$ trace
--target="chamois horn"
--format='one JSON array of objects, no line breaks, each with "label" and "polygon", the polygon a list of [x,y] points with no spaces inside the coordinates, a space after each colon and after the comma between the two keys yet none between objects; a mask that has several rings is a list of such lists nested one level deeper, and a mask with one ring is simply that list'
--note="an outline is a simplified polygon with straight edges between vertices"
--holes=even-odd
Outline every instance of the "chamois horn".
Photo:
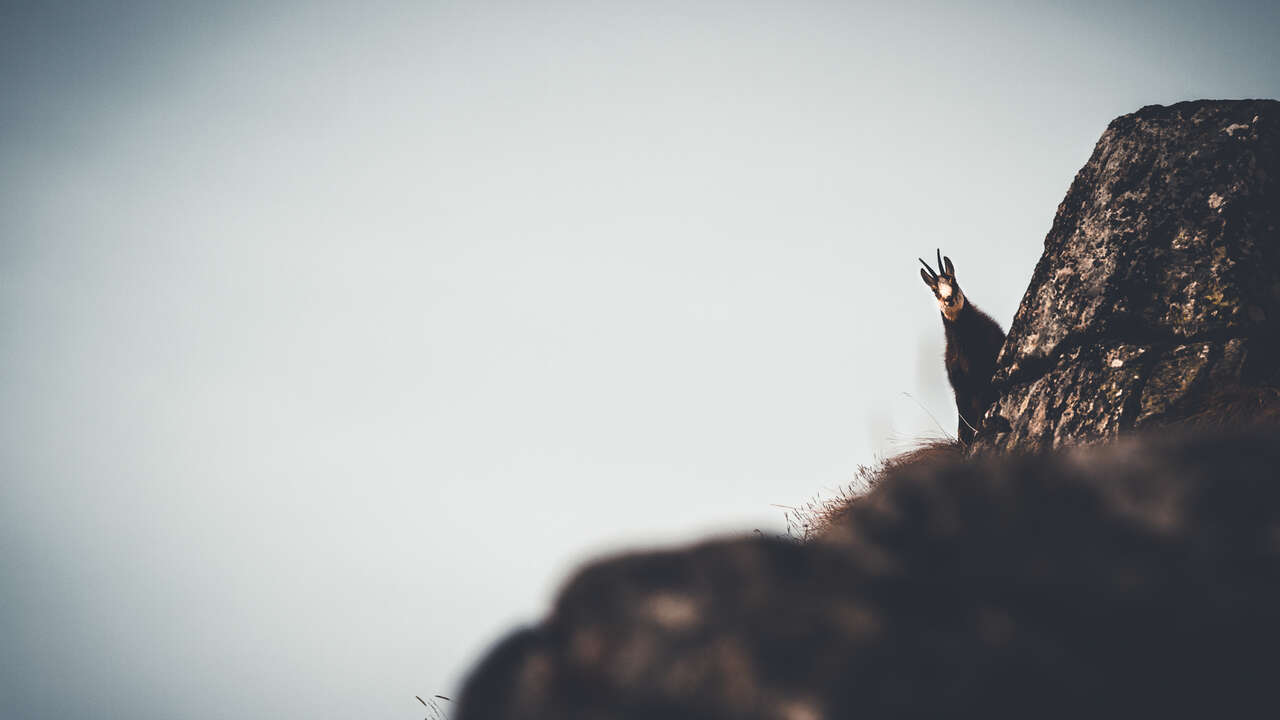
[{"label": "chamois horn", "polygon": [[923,266],[925,270],[928,274],[932,281],[936,282],[938,278],[938,274],[921,258],[917,258]]}]

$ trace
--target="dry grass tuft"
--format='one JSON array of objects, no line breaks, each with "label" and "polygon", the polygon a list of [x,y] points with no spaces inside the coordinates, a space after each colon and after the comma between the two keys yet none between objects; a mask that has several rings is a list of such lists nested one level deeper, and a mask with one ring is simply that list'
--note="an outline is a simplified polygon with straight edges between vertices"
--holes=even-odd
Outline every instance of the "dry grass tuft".
[{"label": "dry grass tuft", "polygon": [[955,438],[922,440],[912,449],[881,460],[876,465],[859,465],[852,481],[839,489],[834,497],[825,498],[818,496],[798,507],[784,506],[788,535],[801,542],[808,542],[821,538],[846,515],[850,507],[873,490],[890,473],[907,466],[945,462],[964,457],[964,448]]},{"label": "dry grass tuft", "polygon": [[[816,496],[799,507],[782,506],[787,525],[787,535],[799,542],[808,542],[824,538],[833,527],[837,527],[852,506],[868,494],[893,472],[909,466],[950,462],[965,458],[965,448],[958,440],[949,437],[920,440],[914,448],[871,464],[859,466],[848,484],[838,489],[833,497]],[[1221,390],[1159,423],[1160,425],[1202,428],[1241,428],[1259,425],[1280,425],[1280,388],[1264,387],[1234,387]]]}]

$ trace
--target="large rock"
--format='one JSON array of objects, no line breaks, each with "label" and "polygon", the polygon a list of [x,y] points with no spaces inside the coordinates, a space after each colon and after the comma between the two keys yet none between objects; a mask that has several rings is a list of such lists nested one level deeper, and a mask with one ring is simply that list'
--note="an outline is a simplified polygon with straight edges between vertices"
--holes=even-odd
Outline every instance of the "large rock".
[{"label": "large rock", "polygon": [[1035,449],[1111,437],[1120,431],[1183,419],[1203,411],[1216,398],[1244,390],[1275,387],[1280,318],[1280,103],[1273,101],[1203,101],[1148,107],[1112,121],[1062,202],[999,359],[996,380],[999,400],[988,413],[978,447],[986,449]]},{"label": "large rock", "polygon": [[775,539],[719,540],[680,550],[636,554],[593,563],[567,585],[546,621],[510,636],[477,667],[463,690],[455,720],[651,720],[658,718],[825,720],[852,718],[1225,717],[1255,714],[1259,702],[1274,703],[1274,653],[1280,642],[1280,520],[1280,434],[1274,432],[1209,434],[1074,449],[1058,456],[987,457],[939,466],[922,463],[899,467],[850,511],[823,543],[801,544]]},{"label": "large rock", "polygon": [[593,563],[568,583],[546,620],[511,635],[476,667],[464,687],[455,720],[648,720],[652,718],[823,720],[838,718],[1235,716],[1274,702],[1273,656],[1280,645],[1280,431],[1275,427],[1140,435],[1097,446],[1048,450],[1110,437],[1120,431],[1191,419],[1210,423],[1280,412],[1280,233],[1280,102],[1196,102],[1148,108],[1113,121],[1063,201],[998,363],[998,396],[975,445],[986,450],[958,460],[936,452],[891,467],[874,490],[838,516],[820,542],[801,544],[778,539],[724,539],[666,552],[633,554]]}]

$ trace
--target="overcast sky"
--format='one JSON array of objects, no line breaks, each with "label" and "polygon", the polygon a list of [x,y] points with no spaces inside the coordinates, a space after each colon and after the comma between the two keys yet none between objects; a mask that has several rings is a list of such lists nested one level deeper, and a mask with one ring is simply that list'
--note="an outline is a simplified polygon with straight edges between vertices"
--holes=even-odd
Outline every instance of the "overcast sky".
[{"label": "overcast sky", "polygon": [[415,695],[450,694],[479,653],[516,623],[537,620],[569,571],[592,555],[727,532],[784,532],[782,509],[847,484],[857,466],[956,422],[942,364],[941,322],[915,262],[942,246],[970,297],[1007,328],[1062,195],[1110,119],[1145,105],[1196,98],[1280,97],[1280,5],[1273,3],[1063,3],[539,2],[497,3],[5,2],[0,13],[0,580],[0,707],[13,718],[419,718]]}]

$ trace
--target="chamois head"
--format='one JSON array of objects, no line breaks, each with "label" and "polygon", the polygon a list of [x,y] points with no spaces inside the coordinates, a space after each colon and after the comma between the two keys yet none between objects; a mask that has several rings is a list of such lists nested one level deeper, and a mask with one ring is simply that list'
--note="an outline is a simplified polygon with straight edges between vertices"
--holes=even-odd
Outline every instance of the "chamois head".
[{"label": "chamois head", "polygon": [[946,319],[954,321],[965,305],[965,297],[955,277],[954,268],[950,259],[942,256],[939,249],[937,253],[938,272],[935,272],[923,259],[919,259],[924,268],[920,272],[922,278],[933,292],[938,302],[940,310]]}]

